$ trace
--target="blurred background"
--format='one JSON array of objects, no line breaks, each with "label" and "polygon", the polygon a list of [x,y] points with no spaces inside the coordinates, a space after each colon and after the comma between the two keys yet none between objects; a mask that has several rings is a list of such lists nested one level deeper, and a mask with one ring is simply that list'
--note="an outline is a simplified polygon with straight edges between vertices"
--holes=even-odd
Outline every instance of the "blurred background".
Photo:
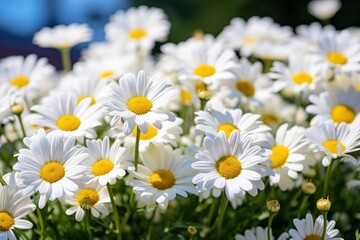
[{"label": "blurred background", "polygon": [[[317,20],[307,12],[308,0],[191,0],[172,1],[164,0],[133,0],[36,0],[32,1],[12,0],[0,2],[0,58],[12,55],[27,55],[31,53],[35,53],[40,56],[49,58],[50,62],[56,66],[60,67],[60,59],[57,51],[52,49],[40,48],[32,44],[32,36],[44,26],[52,27],[59,24],[86,23],[94,30],[94,41],[104,41],[103,29],[110,16],[120,9],[126,9],[133,6],[145,5],[162,8],[169,17],[172,26],[168,42],[178,42],[187,39],[195,29],[201,29],[206,33],[218,34],[224,26],[228,25],[231,19],[235,17],[240,17],[247,19],[254,15],[272,17],[278,24],[295,27],[301,24],[308,24]],[[343,0],[341,9],[330,22],[338,29],[360,25],[360,16],[358,12],[360,8],[360,0]],[[84,43],[72,50],[72,58],[75,62],[79,58],[80,50],[88,45]]]}]

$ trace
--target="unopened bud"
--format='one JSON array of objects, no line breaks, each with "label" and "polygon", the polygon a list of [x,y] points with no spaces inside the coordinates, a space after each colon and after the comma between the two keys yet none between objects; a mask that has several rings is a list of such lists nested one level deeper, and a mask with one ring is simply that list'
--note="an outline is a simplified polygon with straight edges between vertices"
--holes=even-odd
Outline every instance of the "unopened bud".
[{"label": "unopened bud", "polygon": [[301,188],[304,193],[308,195],[311,195],[315,193],[316,191],[316,185],[315,187],[314,183],[306,181],[302,184]]},{"label": "unopened bud", "polygon": [[278,200],[270,200],[266,202],[267,211],[271,214],[276,214],[280,209],[280,202],[279,204]]},{"label": "unopened bud", "polygon": [[189,226],[187,230],[190,235],[196,235],[197,233],[197,229],[193,226]]},{"label": "unopened bud", "polygon": [[197,40],[203,40],[204,34],[204,32],[200,29],[196,29],[193,33],[193,38]]},{"label": "unopened bud", "polygon": [[10,109],[13,114],[17,115],[21,115],[21,114],[24,110],[24,105],[21,103],[14,103],[11,107]]},{"label": "unopened bud", "polygon": [[320,198],[317,202],[316,204],[319,211],[322,212],[327,212],[329,211],[331,207],[331,203],[329,199],[328,198],[324,199],[325,198]]},{"label": "unopened bud", "polygon": [[210,91],[206,90],[201,90],[197,92],[198,97],[202,100],[208,101],[212,97],[212,93]]}]

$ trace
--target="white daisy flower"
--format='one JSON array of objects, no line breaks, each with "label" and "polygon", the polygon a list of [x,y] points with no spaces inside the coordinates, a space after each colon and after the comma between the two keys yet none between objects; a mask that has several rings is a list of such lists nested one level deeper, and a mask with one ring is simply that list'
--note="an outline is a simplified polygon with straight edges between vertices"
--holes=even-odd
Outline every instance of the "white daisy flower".
[{"label": "white daisy flower", "polygon": [[151,147],[148,151],[140,153],[142,164],[138,165],[138,171],[129,170],[130,174],[136,179],[126,181],[126,184],[132,186],[134,192],[139,198],[139,206],[150,205],[157,203],[161,209],[166,209],[170,200],[174,200],[177,194],[187,198],[188,193],[197,194],[195,186],[191,182],[192,177],[193,179],[194,174],[191,168],[191,164],[193,158],[183,155],[182,154],[180,149],[173,150],[170,146],[166,145],[162,147]]},{"label": "white daisy flower", "polygon": [[268,100],[271,96],[271,90],[273,82],[264,75],[262,73],[263,68],[261,62],[255,62],[253,65],[247,58],[241,58],[239,69],[235,71],[237,77],[231,81],[227,81],[223,84],[230,87],[228,90],[230,91],[227,101],[234,101],[233,105],[241,103],[244,105],[252,104],[253,105],[257,105],[262,104]]},{"label": "white daisy flower", "polygon": [[284,89],[285,87],[290,88],[293,92],[297,93],[306,91],[314,91],[316,88],[319,82],[326,79],[326,66],[320,63],[318,58],[310,55],[296,54],[292,54],[289,58],[288,66],[281,62],[274,62],[269,76],[277,81],[274,84],[274,90],[278,91]]},{"label": "white daisy flower", "polygon": [[87,98],[78,103],[78,99],[74,94],[55,93],[43,100],[44,104],[40,105],[35,105],[30,109],[36,113],[27,116],[28,120],[31,124],[36,124],[43,127],[47,127],[52,134],[62,134],[64,137],[75,136],[80,142],[83,137],[89,138],[93,138],[97,135],[94,129],[102,123],[99,121],[102,117],[101,105],[97,104],[91,105],[92,98]]},{"label": "white daisy flower", "polygon": [[218,136],[218,132],[223,131],[228,139],[233,131],[245,132],[255,141],[261,141],[261,135],[265,133],[271,129],[258,120],[262,117],[258,114],[246,113],[244,115],[241,109],[226,109],[218,110],[211,107],[210,112],[204,111],[199,111],[195,113],[198,117],[195,117],[196,128],[195,135],[204,134],[209,137],[214,138]]},{"label": "white daisy flower", "polygon": [[[296,229],[291,229],[289,232],[290,236],[291,236],[290,240],[306,240],[308,239],[319,240],[322,238],[322,234],[324,226],[324,222],[322,214],[316,218],[315,222],[315,224],[312,216],[309,212],[304,219],[294,219],[293,222],[295,226]],[[328,240],[343,240],[343,238],[336,238],[340,230],[334,229],[336,224],[334,220],[332,220],[327,222],[326,233],[325,239]]]},{"label": "white daisy flower", "polygon": [[307,154],[308,144],[303,134],[305,129],[301,127],[295,126],[288,130],[288,124],[282,124],[278,129],[276,133],[275,138],[271,136],[268,141],[270,145],[272,152],[270,159],[273,163],[269,165],[273,170],[275,174],[274,176],[270,176],[270,184],[277,186],[283,191],[291,190],[295,187],[296,183],[302,183],[297,181],[299,177],[299,173],[304,171],[308,169],[307,162],[304,160]]},{"label": "white daisy flower", "polygon": [[245,132],[244,134],[237,131],[232,132],[229,139],[226,136],[225,132],[221,131],[216,138],[205,137],[204,144],[206,150],[198,152],[194,157],[199,160],[192,164],[192,167],[199,172],[193,179],[193,183],[198,185],[201,189],[210,190],[214,188],[225,189],[226,196],[230,201],[239,196],[244,196],[246,192],[253,196],[257,196],[258,189],[263,190],[264,184],[261,179],[264,176],[273,174],[272,170],[260,164],[268,160],[269,151],[257,145],[254,145],[252,140]]},{"label": "white daisy flower", "polygon": [[109,94],[100,99],[102,103],[107,109],[108,113],[112,118],[110,125],[114,126],[120,123],[121,120],[124,120],[124,133],[127,135],[131,134],[134,129],[137,125],[142,133],[147,133],[149,124],[158,129],[162,129],[162,122],[167,120],[174,121],[175,117],[174,115],[161,109],[176,93],[175,88],[170,84],[165,81],[158,79],[154,76],[148,79],[144,71],[140,71],[137,76],[131,73],[126,74],[120,79],[118,83],[111,83]]},{"label": "white daisy flower", "polygon": [[33,40],[34,44],[35,44],[41,47],[52,48],[60,49],[71,48],[80,43],[87,42],[92,39],[92,30],[85,24],[71,24],[69,25],[58,25],[52,28],[46,27],[42,28],[39,32],[35,33]]},{"label": "white daisy flower", "polygon": [[9,87],[13,88],[17,94],[20,94],[26,96],[27,100],[31,101],[35,100],[45,94],[56,85],[55,68],[49,64],[47,58],[38,58],[34,53],[25,57],[23,56],[12,56],[2,59],[0,63],[0,78],[1,83],[7,83]]},{"label": "white daisy flower", "polygon": [[348,125],[344,122],[337,124],[330,120],[326,121],[322,124],[317,126],[308,128],[304,133],[307,138],[313,143],[313,147],[315,151],[320,151],[326,154],[324,158],[323,157],[322,163],[325,167],[329,166],[332,160],[332,159],[341,158],[341,161],[348,161],[354,164],[354,165],[358,165],[358,161],[352,156],[347,153],[354,152],[360,150],[360,141],[359,137],[360,129],[360,118],[357,118],[357,120],[354,124]]},{"label": "white daisy flower", "polygon": [[68,215],[71,215],[75,213],[75,217],[76,221],[80,222],[84,218],[86,210],[90,210],[92,215],[97,218],[99,217],[101,213],[106,216],[110,213],[106,205],[111,202],[108,191],[106,187],[101,185],[96,182],[92,182],[94,183],[89,183],[84,185],[79,188],[74,197],[67,197],[64,201],[72,206],[64,212]]},{"label": "white daisy flower", "polygon": [[27,186],[22,194],[26,195],[40,192],[39,207],[43,208],[48,200],[52,201],[56,199],[64,200],[65,196],[73,196],[78,189],[77,181],[83,178],[83,174],[86,170],[84,166],[79,164],[89,157],[85,147],[75,146],[75,137],[69,137],[65,142],[60,135],[45,135],[45,132],[42,132],[30,139],[28,137],[24,142],[29,149],[20,149],[18,157],[18,162],[14,165],[13,169],[19,172],[19,176]]},{"label": "white daisy flower", "polygon": [[333,17],[336,13],[341,7],[342,5],[341,1],[337,0],[313,0],[308,3],[308,4],[307,8],[309,13],[315,17],[321,20],[327,20]]},{"label": "white daisy flower", "polygon": [[336,84],[336,86],[340,88],[347,89],[351,87],[351,86],[358,92],[360,92],[360,73],[354,72],[350,74],[344,74],[346,73],[340,74],[339,74],[336,76],[335,77],[334,84]]},{"label": "white daisy flower", "polygon": [[[245,235],[237,234],[236,233],[235,240],[269,240],[267,236],[267,227],[265,228],[257,226],[256,229],[247,229],[244,234]],[[288,234],[287,233],[283,233],[278,239],[279,240],[285,240],[288,238]],[[272,231],[270,228],[270,238],[271,240],[275,240],[275,238],[272,233]]]},{"label": "white daisy flower", "polygon": [[312,126],[320,124],[329,119],[333,120],[335,123],[339,123],[344,122],[349,124],[353,122],[356,117],[360,112],[360,92],[355,90],[352,86],[347,89],[332,86],[325,91],[319,94],[319,96],[315,95],[310,95],[309,99],[312,104],[306,107],[306,111],[311,114],[314,114],[315,116],[311,121]]},{"label": "white daisy flower", "polygon": [[115,184],[117,179],[120,179],[124,177],[126,173],[125,170],[133,165],[125,155],[125,148],[121,147],[121,141],[117,140],[110,146],[110,142],[109,137],[106,137],[102,140],[87,140],[86,142],[89,154],[89,156],[82,164],[86,167],[86,171],[87,181],[92,182],[97,182],[101,185],[111,184],[111,185]]},{"label": "white daisy flower", "polygon": [[120,10],[110,17],[110,22],[105,27],[106,39],[112,42],[116,42],[125,43],[130,49],[134,49],[138,47],[148,52],[152,48],[157,41],[164,41],[169,33],[170,23],[162,9],[156,8],[149,8],[146,6],[141,6],[137,8],[130,8],[126,11]]},{"label": "white daisy flower", "polygon": [[30,197],[24,197],[21,192],[12,192],[9,186],[2,186],[0,183],[0,240],[6,240],[8,239],[12,240],[16,240],[16,237],[13,231],[15,229],[30,229],[34,226],[30,221],[23,219],[25,216],[33,212],[36,208],[36,207],[31,200]]},{"label": "white daisy flower", "polygon": [[[180,136],[183,131],[181,127],[183,120],[177,116],[174,122],[166,121],[162,123],[162,129],[157,129],[151,125],[148,126],[148,133],[140,133],[139,150],[142,151],[146,151],[151,144],[161,146],[164,144],[169,144],[174,147],[177,147],[180,140]],[[116,137],[122,139],[125,144],[125,148],[131,148],[135,146],[137,129],[135,127],[130,135],[125,135],[122,129],[121,124],[120,127],[115,129],[109,133],[111,136]]]},{"label": "white daisy flower", "polygon": [[296,35],[294,40],[296,41],[298,39],[302,42],[304,53],[309,51],[310,50],[315,50],[318,46],[317,42],[320,39],[325,35],[328,34],[336,34],[336,30],[334,26],[330,25],[327,25],[323,27],[320,23],[316,22],[314,22],[308,25],[299,25],[296,29],[296,31],[297,35]]},{"label": "white daisy flower", "polygon": [[347,73],[355,71],[360,72],[360,43],[359,39],[352,37],[347,30],[344,30],[340,32],[324,32],[323,36],[317,41],[318,47],[314,52],[315,55],[321,58],[324,63],[328,65],[332,70],[333,68],[336,74],[340,72],[347,72]]},{"label": "white daisy flower", "polygon": [[236,56],[234,52],[229,49],[225,49],[221,43],[215,43],[211,45],[206,44],[206,42],[199,42],[198,44],[194,44],[190,45],[191,49],[189,49],[190,53],[182,56],[182,65],[183,67],[180,71],[179,81],[197,80],[201,80],[206,84],[211,84],[216,83],[221,84],[222,81],[230,79],[235,79],[236,77],[233,71],[239,67],[235,60]]}]

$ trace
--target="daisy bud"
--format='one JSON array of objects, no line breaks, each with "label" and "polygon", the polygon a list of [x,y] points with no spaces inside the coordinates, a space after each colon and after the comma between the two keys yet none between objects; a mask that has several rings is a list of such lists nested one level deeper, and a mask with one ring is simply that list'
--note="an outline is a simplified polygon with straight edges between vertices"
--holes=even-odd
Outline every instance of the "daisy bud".
[{"label": "daisy bud", "polygon": [[320,198],[317,202],[316,204],[319,211],[322,212],[327,212],[329,211],[331,207],[331,203],[329,199],[328,198],[324,199],[325,198]]},{"label": "daisy bud", "polygon": [[314,183],[306,181],[302,184],[301,188],[304,193],[308,195],[311,195],[315,193],[316,191],[316,185],[315,187]]},{"label": "daisy bud", "polygon": [[197,234],[197,230],[196,227],[192,226],[189,226],[187,230],[190,235],[196,235]]},{"label": "daisy bud", "polygon": [[21,113],[22,113],[24,109],[24,105],[21,103],[14,103],[11,107],[10,109],[13,114],[17,115],[21,115]]},{"label": "daisy bud", "polygon": [[279,204],[278,200],[270,200],[266,202],[267,211],[271,214],[276,214],[280,209],[280,202]]},{"label": "daisy bud", "polygon": [[212,93],[210,91],[206,90],[201,90],[197,92],[198,97],[202,100],[208,101],[212,97]]},{"label": "daisy bud", "polygon": [[203,40],[204,36],[204,32],[200,29],[196,29],[193,33],[193,38],[200,41],[201,40]]}]

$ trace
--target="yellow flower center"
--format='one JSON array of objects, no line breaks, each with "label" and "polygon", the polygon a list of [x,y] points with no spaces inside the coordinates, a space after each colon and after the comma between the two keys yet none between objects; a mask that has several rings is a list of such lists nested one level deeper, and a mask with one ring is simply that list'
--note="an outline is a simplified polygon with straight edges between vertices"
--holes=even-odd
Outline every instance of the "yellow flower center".
[{"label": "yellow flower center", "polygon": [[78,117],[74,115],[69,114],[65,114],[60,117],[59,118],[57,121],[57,125],[59,129],[66,131],[72,131],[77,130],[81,123]]},{"label": "yellow flower center", "polygon": [[110,70],[106,71],[104,71],[98,76],[102,79],[109,78],[114,76],[115,74],[115,72]]},{"label": "yellow flower center", "polygon": [[247,80],[241,80],[237,82],[235,86],[237,90],[244,94],[246,97],[250,97],[254,96],[255,92],[255,88],[252,82],[251,82]]},{"label": "yellow flower center", "polygon": [[0,211],[0,232],[5,232],[11,229],[11,228],[15,223],[13,216],[9,213],[5,211]]},{"label": "yellow flower center", "polygon": [[262,117],[262,119],[264,123],[269,125],[270,124],[279,122],[279,119],[277,118],[278,117],[272,114],[264,114]]},{"label": "yellow flower center", "polygon": [[[148,127],[148,131],[149,132],[145,133],[140,132],[140,140],[148,140],[156,136],[158,132],[158,130],[154,127],[150,125]],[[135,138],[137,133],[137,128],[134,128],[133,132],[132,133],[132,134]]]},{"label": "yellow flower center", "polygon": [[243,41],[245,45],[252,45],[256,43],[257,39],[255,37],[249,36],[247,36],[243,38]]},{"label": "yellow flower center", "polygon": [[224,131],[227,137],[228,138],[229,138],[232,132],[232,131],[237,130],[241,131],[239,130],[240,129],[235,126],[231,124],[223,124],[219,126],[217,130],[219,131],[217,132]]},{"label": "yellow flower center", "polygon": [[355,119],[356,115],[356,114],[355,110],[351,107],[347,105],[344,105],[341,104],[334,106],[331,112],[331,117],[333,120],[333,121],[338,123],[343,122],[350,123]]},{"label": "yellow flower center", "polygon": [[192,100],[192,97],[190,92],[185,90],[184,89],[181,93],[181,98],[183,103],[186,104],[190,104]]},{"label": "yellow flower center", "polygon": [[160,190],[164,190],[172,187],[175,183],[175,181],[176,181],[174,176],[173,173],[165,169],[159,169],[151,174],[150,177],[149,181],[152,186]]},{"label": "yellow flower center", "polygon": [[313,234],[307,236],[303,239],[306,240],[321,240],[321,237]]},{"label": "yellow flower center", "polygon": [[359,83],[356,87],[355,85],[355,90],[359,92],[360,92],[360,85]]},{"label": "yellow flower center", "polygon": [[198,92],[207,90],[207,87],[205,83],[200,81],[201,82],[196,83],[195,86],[195,90],[197,94]]},{"label": "yellow flower center", "polygon": [[147,113],[151,110],[152,106],[153,106],[151,101],[147,98],[142,96],[137,96],[129,99],[127,103],[127,106],[129,110],[138,115],[142,115]]},{"label": "yellow flower center", "polygon": [[12,86],[16,86],[17,88],[21,88],[29,84],[30,81],[28,77],[26,76],[16,76],[18,77],[14,77],[10,82],[10,83]]},{"label": "yellow flower center", "polygon": [[79,204],[81,208],[85,209],[89,209],[96,204],[99,200],[99,195],[95,190],[88,188],[84,189],[83,189],[77,194],[76,199],[76,200]]},{"label": "yellow flower center", "polygon": [[40,177],[45,181],[50,183],[54,183],[58,181],[64,177],[65,175],[65,169],[62,163],[55,161],[50,161],[52,162],[47,162],[47,163],[43,165],[40,171]]},{"label": "yellow flower center", "polygon": [[214,73],[215,75],[216,70],[213,66],[206,64],[202,64],[198,66],[194,69],[194,74],[201,77],[208,77],[213,75]]},{"label": "yellow flower center", "polygon": [[108,159],[101,159],[99,160],[93,164],[92,169],[92,171],[95,176],[101,176],[106,174],[110,172],[114,167],[114,165],[112,161]]},{"label": "yellow flower center", "polygon": [[240,161],[236,158],[232,156],[225,156],[221,158],[216,162],[216,168],[219,174],[223,177],[227,179],[231,179],[237,177],[240,173],[242,169],[242,167]]},{"label": "yellow flower center", "polygon": [[282,145],[275,145],[272,149],[273,154],[269,156],[272,161],[272,165],[271,168],[273,169],[278,168],[285,164],[287,159],[289,155],[289,149],[286,147]]},{"label": "yellow flower center", "polygon": [[86,98],[91,98],[91,101],[90,106],[95,104],[96,102],[95,98],[90,96],[82,95],[78,97],[77,103],[79,103]]},{"label": "yellow flower center", "polygon": [[345,150],[345,146],[340,142],[336,140],[328,140],[323,143],[323,146],[327,149],[333,154],[338,154],[338,146],[340,146],[343,151]]},{"label": "yellow flower center", "polygon": [[304,83],[310,83],[308,84],[312,83],[313,79],[312,76],[305,72],[301,72],[297,74],[296,74],[292,77],[292,81],[296,84],[300,85]]},{"label": "yellow flower center", "polygon": [[144,29],[140,28],[135,28],[128,32],[129,39],[130,38],[136,40],[138,40],[146,36],[147,34],[147,33]]},{"label": "yellow flower center", "polygon": [[327,55],[327,60],[333,64],[337,64],[342,65],[346,64],[348,61],[346,57],[342,53],[338,52],[332,52]]}]

